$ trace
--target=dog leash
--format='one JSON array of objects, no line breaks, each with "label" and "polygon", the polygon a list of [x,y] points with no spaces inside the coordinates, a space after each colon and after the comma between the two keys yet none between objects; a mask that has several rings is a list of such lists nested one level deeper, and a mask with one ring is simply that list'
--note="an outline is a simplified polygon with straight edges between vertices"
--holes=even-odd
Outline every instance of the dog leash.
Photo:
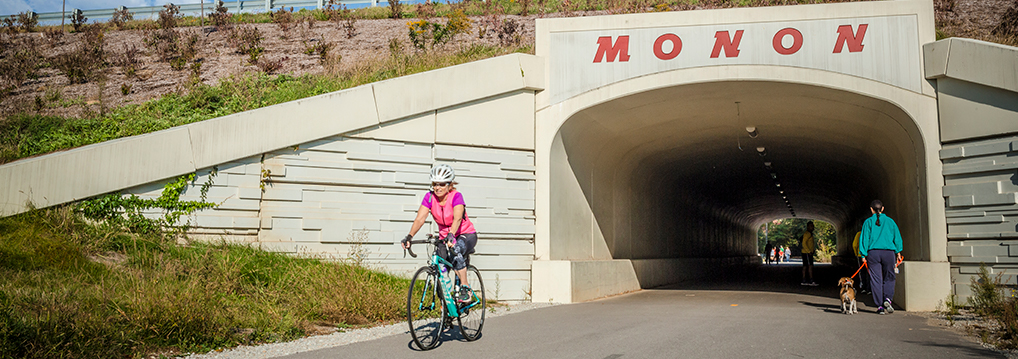
[{"label": "dog leash", "polygon": [[860,272],[863,267],[868,267],[868,264],[865,262],[864,262],[855,273],[849,278],[853,278]]}]

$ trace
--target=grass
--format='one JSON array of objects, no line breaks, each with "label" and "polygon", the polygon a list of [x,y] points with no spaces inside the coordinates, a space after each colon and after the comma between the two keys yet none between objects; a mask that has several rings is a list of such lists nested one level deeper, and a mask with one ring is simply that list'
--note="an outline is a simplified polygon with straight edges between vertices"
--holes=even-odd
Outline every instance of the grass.
[{"label": "grass", "polygon": [[28,157],[115,139],[147,133],[227,115],[353,87],[373,82],[515,52],[532,52],[529,47],[506,48],[480,45],[452,52],[420,52],[400,50],[397,45],[385,61],[360,65],[345,71],[298,76],[282,75],[274,76],[257,73],[223,79],[216,85],[199,84],[184,91],[171,93],[160,98],[143,103],[124,106],[87,117],[59,117],[22,113],[0,121],[0,164]]},{"label": "grass", "polygon": [[0,275],[6,280],[0,281],[0,357],[42,358],[140,357],[151,354],[201,352],[240,344],[291,339],[313,333],[324,327],[357,325],[401,318],[408,281],[355,266],[263,251],[241,245],[197,243],[181,245],[168,235],[137,235],[105,225],[86,223],[69,206],[35,211],[0,219]]}]

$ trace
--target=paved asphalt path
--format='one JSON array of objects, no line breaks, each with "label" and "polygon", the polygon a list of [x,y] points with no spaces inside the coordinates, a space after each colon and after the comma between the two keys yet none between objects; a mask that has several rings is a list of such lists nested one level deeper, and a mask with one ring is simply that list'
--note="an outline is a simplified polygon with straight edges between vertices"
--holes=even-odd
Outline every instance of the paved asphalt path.
[{"label": "paved asphalt path", "polygon": [[288,356],[293,359],[334,358],[743,358],[999,358],[1003,356],[955,333],[927,324],[926,318],[899,310],[889,315],[877,315],[869,298],[859,304],[859,313],[851,316],[840,313],[840,303],[837,298],[836,277],[851,275],[852,270],[821,266],[817,268],[820,287],[799,286],[800,266],[787,265],[765,266],[718,274],[707,280],[642,291],[587,303],[554,306],[486,320],[481,338],[474,342],[463,341],[456,327],[444,334],[442,344],[428,352],[417,351],[406,334]]}]

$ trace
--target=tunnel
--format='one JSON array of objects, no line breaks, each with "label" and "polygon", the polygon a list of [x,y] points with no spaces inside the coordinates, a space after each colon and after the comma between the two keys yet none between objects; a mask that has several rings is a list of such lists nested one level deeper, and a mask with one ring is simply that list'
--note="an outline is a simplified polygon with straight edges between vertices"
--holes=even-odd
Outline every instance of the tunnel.
[{"label": "tunnel", "polygon": [[630,260],[642,289],[693,279],[717,266],[757,263],[757,229],[767,221],[792,217],[822,220],[833,224],[838,232],[836,262],[854,258],[850,242],[868,216],[870,200],[880,199],[901,230],[906,260],[930,260],[928,237],[927,148],[916,120],[892,101],[829,86],[773,81],[713,81],[662,86],[606,97],[567,116],[552,141],[550,153],[549,256],[554,259],[585,260]]}]

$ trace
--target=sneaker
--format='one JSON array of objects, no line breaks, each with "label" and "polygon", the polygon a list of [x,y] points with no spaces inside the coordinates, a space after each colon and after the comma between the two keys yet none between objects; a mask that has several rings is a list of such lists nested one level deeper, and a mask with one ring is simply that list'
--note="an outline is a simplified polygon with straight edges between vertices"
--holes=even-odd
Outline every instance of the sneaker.
[{"label": "sneaker", "polygon": [[813,286],[819,286],[819,284],[815,282],[811,282],[806,285]]},{"label": "sneaker", "polygon": [[804,281],[799,284],[803,286],[807,286],[810,284]]},{"label": "sneaker", "polygon": [[473,298],[472,297],[472,292],[469,287],[463,286],[461,286],[457,295],[458,301],[464,303],[471,302]]},{"label": "sneaker", "polygon": [[887,313],[889,314],[894,312],[894,310],[890,300],[889,299],[885,299],[883,306],[886,310]]},{"label": "sneaker", "polygon": [[883,306],[879,306],[877,310],[877,314],[882,315],[886,314],[886,312]]}]

